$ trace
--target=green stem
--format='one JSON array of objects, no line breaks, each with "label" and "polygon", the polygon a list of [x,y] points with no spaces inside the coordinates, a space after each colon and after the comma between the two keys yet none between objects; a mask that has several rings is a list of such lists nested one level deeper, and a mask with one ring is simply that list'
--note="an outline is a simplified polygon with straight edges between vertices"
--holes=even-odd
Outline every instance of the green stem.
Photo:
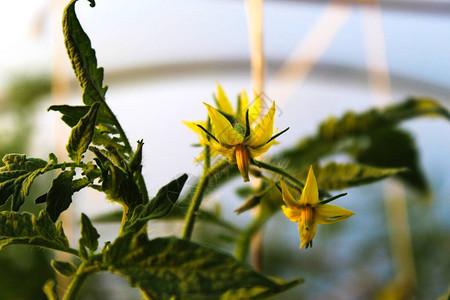
[{"label": "green stem", "polygon": [[82,285],[86,278],[89,273],[85,272],[86,263],[85,265],[84,261],[83,263],[81,263],[72,281],[68,287],[62,300],[75,300]]},{"label": "green stem", "polygon": [[190,206],[185,219],[185,223],[182,234],[182,238],[185,239],[190,240],[192,235],[195,222],[198,211],[202,202],[204,193],[207,187],[210,177],[214,175],[220,171],[224,167],[229,164],[225,158],[224,160],[220,161],[211,168],[205,171],[203,175],[198,183],[194,194],[191,200]]},{"label": "green stem", "polygon": [[128,205],[127,207],[124,203],[123,207],[123,211],[122,218],[119,231],[119,236],[122,236],[123,232],[123,228],[127,219],[128,209],[129,211]]},{"label": "green stem", "polygon": [[[252,164],[258,167],[266,169],[275,173],[279,174],[293,182],[300,190],[299,191],[301,193],[304,187],[304,183],[303,183],[294,176],[291,174],[280,168],[276,166],[259,161],[254,160],[253,159]],[[319,189],[319,196],[320,198],[327,197],[331,197],[331,196],[327,191],[323,189]]]},{"label": "green stem", "polygon": [[117,118],[110,108],[107,104],[104,98],[104,106],[107,110],[107,111],[116,127],[118,131],[120,136],[121,136],[124,143],[125,148],[128,153],[128,154],[132,155],[132,148],[130,143],[122,127]]},{"label": "green stem", "polygon": [[249,251],[250,245],[252,238],[259,230],[265,223],[267,219],[272,215],[268,214],[263,214],[259,213],[257,217],[253,219],[249,226],[239,235],[236,246],[235,253],[235,257],[240,261],[246,261]]},{"label": "green stem", "polygon": [[280,168],[263,162],[254,160],[252,163],[256,166],[259,167],[266,169],[275,173],[277,173],[287,178],[303,189],[304,185],[304,184],[292,175]]},{"label": "green stem", "polygon": [[146,185],[144,178],[142,174],[139,174],[138,178],[137,179],[137,184],[139,188],[139,189],[142,193],[143,199],[145,204],[149,202],[149,197]]}]

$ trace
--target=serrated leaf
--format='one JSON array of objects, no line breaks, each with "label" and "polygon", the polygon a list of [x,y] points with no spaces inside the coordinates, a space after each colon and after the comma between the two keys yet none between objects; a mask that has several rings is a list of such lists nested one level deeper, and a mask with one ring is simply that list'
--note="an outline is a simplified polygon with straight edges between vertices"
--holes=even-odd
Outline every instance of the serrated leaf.
[{"label": "serrated leaf", "polygon": [[142,167],[142,149],[144,144],[142,139],[141,141],[137,141],[137,148],[135,152],[133,154],[130,160],[129,167],[130,170],[132,174],[136,173],[134,172],[141,173]]},{"label": "serrated leaf", "polygon": [[384,128],[391,128],[408,119],[425,116],[439,116],[450,120],[450,113],[446,108],[434,100],[426,98],[411,98],[401,103],[392,105],[382,109],[371,109],[362,113],[357,113],[350,111],[346,113],[340,118],[330,117],[319,125],[319,130],[315,135],[302,139],[298,145],[281,153],[277,158],[282,160],[289,159],[290,163],[298,168],[306,167],[322,158],[335,153],[344,152],[348,149],[352,149],[349,145],[360,142],[358,138],[366,137],[374,131]]},{"label": "serrated leaf", "polygon": [[6,171],[0,172],[0,183],[13,179],[15,179],[30,172],[23,170],[15,170],[13,171]]},{"label": "serrated leaf", "polygon": [[265,299],[269,297],[272,297],[285,291],[298,285],[299,284],[303,283],[303,279],[296,279],[289,281],[285,281],[275,278],[271,278],[280,286],[276,290],[272,289],[258,287],[254,288],[245,288],[237,290],[233,290],[224,294],[220,299],[223,300],[233,300],[254,299]]},{"label": "serrated leaf", "polygon": [[181,297],[186,296],[219,296],[229,290],[236,290],[246,288],[255,288],[259,287],[276,292],[282,290],[282,285],[273,280],[262,275],[228,255],[206,247],[201,246],[192,242],[175,238],[159,238],[149,241],[144,234],[132,239],[131,234],[127,234],[114,242],[105,254],[105,261],[110,265],[108,269],[128,278],[131,284],[145,290],[149,290],[160,299],[166,296],[176,295]]},{"label": "serrated leaf", "polygon": [[[102,173],[102,187],[101,191],[105,193],[110,200],[124,204],[129,208],[129,215],[133,211],[136,206],[143,203],[142,196],[132,174],[131,174],[129,170],[124,170],[117,166],[96,147],[91,147],[90,149],[96,156],[95,160]],[[93,186],[91,187],[95,188],[97,187]]]},{"label": "serrated leaf", "polygon": [[[83,106],[58,105],[57,105],[52,105],[46,110],[56,111],[62,113],[62,119],[68,126],[72,127],[76,126],[80,119],[87,114],[90,108],[91,107],[87,105]],[[113,124],[114,120],[110,118],[110,116],[103,110],[101,105],[99,109],[97,117],[97,124]],[[109,127],[108,132],[113,133],[117,133],[117,130],[113,127]]]},{"label": "serrated leaf", "polygon": [[74,265],[70,262],[64,261],[52,260],[51,263],[51,265],[56,272],[63,276],[69,277],[74,276],[77,270],[76,266]]},{"label": "serrated leaf", "polygon": [[[314,172],[316,176],[318,186],[319,186],[328,190],[340,190],[347,188],[366,184],[378,181],[388,177],[408,171],[406,168],[379,168],[353,163],[339,163],[331,162],[323,166],[314,168]],[[306,179],[307,174],[305,171],[302,177]]]},{"label": "serrated leaf", "polygon": [[50,219],[48,215],[44,210],[40,212],[37,218],[35,216],[28,213],[21,213],[4,211],[0,213],[0,250],[9,245],[14,244],[26,244],[69,252],[69,246],[68,241],[59,222],[57,227]]},{"label": "serrated leaf", "polygon": [[373,131],[369,137],[369,145],[359,151],[355,155],[357,160],[362,163],[382,167],[393,168],[404,167],[408,168],[408,172],[399,173],[398,176],[411,186],[425,194],[429,193],[429,187],[425,177],[419,165],[418,152],[415,146],[414,140],[408,132],[399,129],[387,128]]},{"label": "serrated leaf", "polygon": [[80,120],[77,125],[73,127],[70,135],[68,143],[66,147],[69,156],[72,160],[76,162],[80,162],[83,157],[84,153],[88,148],[93,138],[96,121],[97,114],[100,104],[101,103],[94,103],[91,107],[86,115],[82,118]]},{"label": "serrated leaf", "polygon": [[72,190],[71,188],[73,176],[76,174],[72,171],[64,171],[57,176],[52,182],[50,189],[47,194],[47,205],[46,210],[50,217],[52,221],[56,221],[61,213],[67,209],[70,205],[72,201]]},{"label": "serrated leaf", "polygon": [[160,189],[155,197],[145,204],[138,205],[133,211],[130,218],[125,222],[124,229],[126,231],[136,231],[147,223],[149,220],[164,217],[169,213],[175,204],[188,177],[186,173],[182,175]]},{"label": "serrated leaf", "polygon": [[25,154],[21,154],[11,153],[12,154],[7,154],[3,156],[2,160],[5,165],[4,167],[0,168],[0,173],[11,171],[16,171],[18,170],[31,172],[38,169],[43,168],[47,165],[47,162],[41,159],[37,158],[27,158]]},{"label": "serrated leaf", "polygon": [[14,180],[10,180],[0,183],[0,205],[2,205],[6,203],[6,202],[9,198],[14,192]]},{"label": "serrated leaf", "polygon": [[15,153],[5,155],[2,160],[6,165],[0,169],[0,205],[2,205],[11,197],[12,208],[14,211],[18,211],[24,202],[26,196],[28,196],[31,185],[37,176],[44,173],[49,165],[44,160],[35,158],[28,158],[23,154],[13,154]]},{"label": "serrated leaf", "polygon": [[80,247],[86,247],[92,251],[93,253],[98,247],[98,239],[100,236],[97,231],[92,224],[89,218],[83,213],[82,212],[81,219],[81,237],[79,241]]},{"label": "serrated leaf", "polygon": [[85,187],[86,187],[93,182],[86,177],[81,177],[83,178],[79,178],[72,181],[71,187],[72,193],[78,192],[79,191]]},{"label": "serrated leaf", "polygon": [[75,4],[78,0],[72,0],[67,6],[64,11],[63,20],[63,29],[66,48],[76,76],[83,90],[83,102],[87,105],[91,105],[96,102],[103,102],[107,87],[103,87],[103,68],[98,68],[94,49],[92,49],[90,40],[78,21],[75,11]]}]

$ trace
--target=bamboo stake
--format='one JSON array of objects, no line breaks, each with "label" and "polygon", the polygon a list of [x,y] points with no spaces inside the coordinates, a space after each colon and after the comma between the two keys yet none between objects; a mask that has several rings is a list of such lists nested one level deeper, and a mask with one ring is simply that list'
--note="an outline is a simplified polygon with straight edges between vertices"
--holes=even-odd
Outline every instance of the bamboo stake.
[{"label": "bamboo stake", "polygon": [[[391,180],[384,185],[384,201],[385,211],[389,233],[391,252],[393,262],[395,269],[394,283],[396,295],[401,299],[405,299],[411,296],[409,293],[415,288],[417,282],[410,231],[404,185],[399,182]],[[378,2],[374,2],[360,7],[363,23],[363,34],[366,56],[368,74],[369,86],[374,101],[377,106],[383,106],[392,102],[392,95],[389,74],[389,69],[386,56],[385,43],[383,32],[381,10]]]},{"label": "bamboo stake", "polygon": [[[265,62],[263,40],[263,0],[245,0],[248,25],[248,31],[250,44],[251,58],[251,68],[252,86],[255,92],[262,97],[264,89],[265,69]],[[261,271],[263,267],[263,231],[262,229],[252,236],[250,249],[252,264],[255,269]],[[252,179],[252,187],[257,187],[262,184],[260,180]],[[259,207],[253,211],[254,217],[262,212]]]}]

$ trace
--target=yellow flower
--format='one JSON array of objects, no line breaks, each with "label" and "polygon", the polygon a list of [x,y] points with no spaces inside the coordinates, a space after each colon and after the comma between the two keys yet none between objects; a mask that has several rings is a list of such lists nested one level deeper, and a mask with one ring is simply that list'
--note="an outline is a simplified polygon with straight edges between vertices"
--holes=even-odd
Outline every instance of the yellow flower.
[{"label": "yellow flower", "polygon": [[298,201],[294,199],[284,182],[281,182],[282,196],[283,200],[287,206],[282,206],[283,212],[288,219],[299,224],[299,230],[301,242],[300,249],[306,246],[305,248],[312,247],[312,241],[316,232],[316,224],[330,224],[345,220],[354,214],[353,212],[337,206],[326,204],[326,200],[319,203],[318,188],[312,167],[310,167],[307,179],[300,198]]},{"label": "yellow flower", "polygon": [[[228,118],[233,120],[237,127],[241,125],[242,129],[245,125],[247,112],[248,109],[248,115],[249,123],[253,124],[255,120],[259,118],[261,111],[261,105],[259,96],[255,94],[255,99],[249,108],[249,100],[246,93],[243,89],[238,97],[236,111],[233,108],[226,94],[220,84],[217,84],[217,91],[214,97],[218,111]],[[182,121],[186,126],[197,134],[199,135],[199,142],[201,146],[205,146],[207,143],[207,133],[202,128],[207,128],[207,121]],[[210,156],[213,157],[219,154],[215,149],[211,148]],[[199,161],[203,159],[203,153],[195,160]]]}]

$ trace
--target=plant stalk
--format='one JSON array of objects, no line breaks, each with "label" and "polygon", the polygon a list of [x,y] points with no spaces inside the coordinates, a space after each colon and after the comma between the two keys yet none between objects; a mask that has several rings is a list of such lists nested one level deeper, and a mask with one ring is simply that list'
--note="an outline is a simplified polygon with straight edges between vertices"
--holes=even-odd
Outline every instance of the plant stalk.
[{"label": "plant stalk", "polygon": [[62,300],[75,300],[77,296],[82,285],[87,277],[89,273],[85,272],[85,269],[86,265],[83,261],[83,263],[81,263],[72,281],[68,287],[66,291]]},{"label": "plant stalk", "polygon": [[191,200],[190,206],[187,213],[185,220],[185,224],[183,229],[182,236],[183,239],[190,240],[192,235],[195,222],[198,211],[202,202],[204,193],[207,187],[210,177],[221,171],[220,170],[228,164],[228,162],[225,158],[224,160],[220,161],[211,168],[207,170],[205,170],[200,180],[197,185],[195,192]]}]

